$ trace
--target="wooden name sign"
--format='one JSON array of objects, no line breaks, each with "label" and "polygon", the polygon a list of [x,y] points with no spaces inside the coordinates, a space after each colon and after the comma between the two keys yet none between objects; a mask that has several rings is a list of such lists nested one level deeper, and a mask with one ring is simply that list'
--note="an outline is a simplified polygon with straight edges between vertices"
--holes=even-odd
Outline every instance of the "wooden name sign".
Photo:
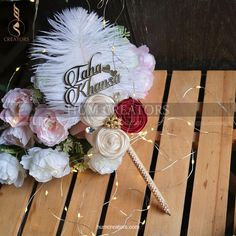
[{"label": "wooden name sign", "polygon": [[[64,99],[67,107],[76,107],[80,105],[78,103],[80,96],[88,97],[99,92],[117,84],[120,83],[120,74],[115,70],[111,70],[110,65],[106,65],[98,64],[93,66],[92,63],[93,57],[97,54],[101,53],[97,53],[93,55],[87,64],[76,66],[70,69],[66,72],[64,76],[64,80],[66,91],[64,95]],[[111,76],[97,83],[91,83],[94,76],[103,73],[107,73]]]}]

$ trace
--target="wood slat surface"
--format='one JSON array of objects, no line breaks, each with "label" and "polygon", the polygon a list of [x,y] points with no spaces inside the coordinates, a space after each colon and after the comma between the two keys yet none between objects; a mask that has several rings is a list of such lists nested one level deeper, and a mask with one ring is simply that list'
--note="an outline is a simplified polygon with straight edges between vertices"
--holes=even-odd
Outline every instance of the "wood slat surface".
[{"label": "wood slat surface", "polygon": [[[117,179],[109,175],[102,176],[89,170],[76,176],[69,175],[61,179],[55,179],[45,184],[38,184],[36,189],[32,192],[36,182],[31,178],[27,178],[22,188],[17,188],[3,185],[0,189],[0,235],[7,236],[46,236],[61,235],[65,236],[90,235],[101,235],[136,236],[141,231],[145,236],[172,235],[220,235],[225,235],[226,223],[231,224],[236,230],[236,215],[233,211],[233,205],[228,203],[230,167],[231,158],[236,142],[236,132],[233,128],[233,116],[235,111],[236,83],[236,71],[207,71],[206,86],[205,90],[199,90],[201,71],[173,71],[170,81],[165,71],[156,71],[154,84],[149,94],[143,102],[149,107],[154,105],[156,112],[162,103],[163,95],[167,101],[166,106],[167,112],[165,116],[162,130],[157,132],[157,124],[159,117],[159,112],[149,116],[148,124],[143,131],[148,131],[146,138],[148,142],[143,140],[137,141],[133,146],[146,167],[149,170],[152,158],[157,158],[155,172],[154,180],[170,206],[171,216],[164,215],[157,206],[157,201],[151,195],[150,208],[146,216],[141,211],[144,201],[147,200],[145,195],[146,185],[127,154],[124,158],[122,164],[117,171]],[[191,163],[189,155],[165,171],[159,171],[171,163],[182,158],[190,153],[192,148],[197,152],[195,165],[196,169],[191,176],[194,182],[189,181],[187,190],[187,180]],[[201,117],[200,132],[194,130],[196,110]],[[235,198],[236,181],[231,178],[231,192]],[[25,209],[32,193],[36,194],[26,214]],[[159,151],[157,156],[153,156],[154,141],[159,144]],[[198,102],[200,91],[205,95],[203,105]],[[226,111],[219,105],[224,102],[227,107]],[[104,207],[105,198],[111,202]],[[125,227],[117,233],[113,233],[120,227]],[[141,217],[145,220],[145,224],[141,226]],[[118,182],[118,189],[115,194],[116,182]],[[170,90],[164,92],[170,83]],[[188,190],[193,187],[192,196]],[[98,230],[99,223],[103,230]],[[185,201],[189,203],[186,210]],[[22,224],[25,215],[26,222]],[[185,229],[183,230],[183,219]],[[130,216],[129,221],[125,221]],[[185,198],[187,193],[189,197]]]},{"label": "wood slat surface", "polygon": [[[209,132],[200,134],[194,183],[191,207],[188,232],[189,235],[220,235],[225,235],[225,230],[228,195],[228,189],[230,169],[233,128],[233,120],[235,96],[236,72],[220,72],[212,71],[207,73],[206,89],[202,115],[201,130]],[[231,105],[227,107],[227,113],[219,106],[211,106],[207,105],[205,109],[205,104],[211,103],[215,103],[216,99],[221,103],[230,103]]]},{"label": "wood slat surface", "polygon": [[103,175],[105,176],[100,175],[88,170],[84,173],[79,173],[76,180],[75,186],[71,200],[68,210],[66,220],[62,232],[63,235],[79,235],[84,234],[91,235],[91,233],[96,233],[104,203],[107,187],[108,189],[108,183],[110,175]]},{"label": "wood slat surface", "polygon": [[[160,151],[158,157],[156,170],[160,170],[168,165],[172,162],[185,156],[191,153],[192,141],[194,129],[194,124],[199,90],[193,90],[183,98],[184,94],[189,88],[198,86],[200,83],[201,73],[196,71],[192,71],[188,72],[173,72],[169,96],[167,106],[170,106],[169,110],[169,114],[165,119],[163,130],[163,135],[161,136],[160,147]],[[182,220],[183,210],[188,172],[189,168],[190,156],[180,162],[176,165],[163,172],[156,173],[154,180],[160,188],[169,205],[171,212],[171,216],[164,214],[157,209],[155,199],[152,198],[151,207],[148,213],[147,224],[145,230],[145,235],[149,236],[166,235],[179,235],[180,233]],[[181,103],[192,103],[192,110],[188,111],[188,116],[181,116],[181,112],[185,113],[185,110],[180,111],[180,109],[184,109],[184,107],[181,108]],[[188,122],[192,125],[188,126],[187,122]],[[183,182],[182,184],[178,185],[179,182]]]},{"label": "wood slat surface", "polygon": [[32,178],[28,178],[25,182],[23,186],[21,188],[17,188],[14,186],[2,186],[0,189],[0,235],[9,236],[17,235],[19,229],[25,214],[25,207],[26,207],[32,191],[34,183],[34,181]]},{"label": "wood slat surface", "polygon": [[50,182],[38,185],[35,196],[32,202],[31,208],[29,210],[29,214],[23,231],[23,235],[26,236],[32,235],[37,236],[48,236],[55,235],[59,224],[59,220],[56,217],[60,218],[63,210],[64,210],[64,206],[67,195],[70,185],[72,174],[64,177],[60,179],[54,179]]}]

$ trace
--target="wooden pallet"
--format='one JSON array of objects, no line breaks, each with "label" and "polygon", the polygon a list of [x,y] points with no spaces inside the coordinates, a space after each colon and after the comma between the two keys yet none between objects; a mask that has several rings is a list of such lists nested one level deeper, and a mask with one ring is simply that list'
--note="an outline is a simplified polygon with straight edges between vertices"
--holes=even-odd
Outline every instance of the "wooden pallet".
[{"label": "wooden pallet", "polygon": [[[143,180],[127,154],[116,174],[102,176],[89,171],[67,176],[62,179],[57,179],[45,184],[38,184],[28,177],[22,188],[18,189],[12,186],[2,186],[0,190],[0,235],[8,236],[19,235],[29,236],[76,235],[92,235],[111,234],[117,231],[114,235],[145,235],[149,236],[164,235],[223,235],[228,232],[236,233],[236,217],[234,211],[235,188],[236,182],[232,171],[231,176],[232,193],[229,194],[229,184],[231,160],[235,158],[236,130],[234,130],[235,99],[236,89],[236,71],[208,71],[206,76],[199,71],[175,71],[169,75],[164,71],[155,71],[156,78],[152,90],[144,101],[147,106],[158,107],[163,106],[167,112],[160,115],[157,108],[149,117],[148,123],[144,131],[148,131],[145,140],[138,140],[133,146],[146,167],[151,173],[169,205],[172,213],[171,217],[163,214],[157,206],[157,202],[150,194]],[[164,170],[170,163],[176,163]],[[158,150],[154,146],[155,142],[158,146]],[[190,157],[191,152],[195,153]],[[119,227],[123,230],[118,231]]]}]

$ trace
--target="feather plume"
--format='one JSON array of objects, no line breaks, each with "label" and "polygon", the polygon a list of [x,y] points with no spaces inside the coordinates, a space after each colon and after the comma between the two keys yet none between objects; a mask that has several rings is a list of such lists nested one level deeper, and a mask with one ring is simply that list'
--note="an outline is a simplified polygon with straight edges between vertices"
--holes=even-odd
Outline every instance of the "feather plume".
[{"label": "feather plume", "polygon": [[[43,32],[44,36],[38,36],[33,44],[31,51],[32,58],[36,60],[43,61],[43,63],[39,63],[34,66],[35,74],[35,78],[34,82],[36,87],[40,89],[44,94],[48,105],[53,108],[65,110],[65,105],[64,96],[65,92],[64,75],[66,71],[75,66],[87,64],[92,56],[96,54],[93,58],[93,66],[101,63],[104,65],[110,65],[113,70],[117,70],[120,75],[120,83],[117,84],[102,91],[102,93],[111,96],[118,91],[130,95],[136,92],[137,97],[141,98],[145,96],[147,90],[142,86],[135,86],[136,80],[134,84],[131,71],[138,66],[138,55],[134,52],[136,47],[129,42],[127,38],[123,37],[117,26],[108,24],[104,28],[104,19],[95,13],[89,13],[85,10],[81,8],[66,9],[61,13],[55,14],[54,19],[49,19],[52,30],[48,32]],[[91,86],[107,78],[107,74],[101,73],[92,77]],[[86,97],[80,96],[77,102],[78,104],[83,103]],[[79,109],[75,107],[74,110]]]}]

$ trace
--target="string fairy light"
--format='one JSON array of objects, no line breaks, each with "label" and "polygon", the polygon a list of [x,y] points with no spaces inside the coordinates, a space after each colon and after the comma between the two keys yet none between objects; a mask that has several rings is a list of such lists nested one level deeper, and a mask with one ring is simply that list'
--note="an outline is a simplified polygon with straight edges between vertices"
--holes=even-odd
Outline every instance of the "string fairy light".
[{"label": "string fairy light", "polygon": [[21,66],[17,66],[19,67],[16,67],[15,71],[14,71],[9,80],[6,88],[6,91],[8,91],[11,83],[16,73],[20,70]]},{"label": "string fairy light", "polygon": [[[224,113],[228,113],[228,111],[226,107],[220,102],[217,96],[210,91],[204,87],[200,86],[194,86],[196,87],[191,87],[185,91],[182,97],[183,98],[190,92],[195,89],[202,89],[207,93],[211,95],[216,101],[216,103],[226,112]],[[234,120],[233,119],[233,123],[236,124],[236,121]]]},{"label": "string fairy light", "polygon": [[91,13],[91,6],[89,0],[86,0],[86,2],[88,6],[88,12]]},{"label": "string fairy light", "polygon": [[[181,161],[191,157],[191,169],[186,179],[176,185],[167,188],[171,188],[176,187],[185,182],[190,177],[194,170],[194,166],[195,162],[194,156],[195,152],[193,150],[191,153],[184,156],[172,162],[163,168],[155,171],[150,171],[150,173],[155,172],[163,172],[171,168],[175,165]],[[156,143],[155,144],[151,139],[147,139],[148,131],[144,132],[141,132],[138,136],[131,140],[133,145],[136,141],[142,140],[151,144],[154,144],[154,148],[158,149],[159,154],[162,154],[162,152]],[[120,209],[119,212],[127,217],[124,222],[124,227],[133,216],[136,211],[140,212],[147,211],[151,208],[149,204],[145,209],[132,209],[131,213],[129,214]],[[48,209],[49,211],[57,220],[75,224],[86,228],[90,231],[91,235],[96,235],[92,231],[90,227],[84,224],[77,222],[62,219],[53,213],[51,209]],[[116,200],[119,198],[118,189],[119,184],[118,180],[117,173],[115,173],[115,188],[114,193],[111,197],[109,201],[105,202],[103,206],[110,203],[114,200]],[[106,20],[105,20],[107,4],[108,4],[109,0],[100,0],[97,6],[104,7],[103,16],[104,17],[103,24],[106,28]],[[215,95],[203,87],[197,86],[188,89],[185,91],[182,98],[186,97],[188,93],[189,93],[194,89],[203,89],[213,96],[215,97]],[[28,210],[28,206],[34,198],[37,193],[43,188],[43,183],[31,197],[28,202],[27,206],[25,208],[25,214]],[[35,9],[34,21],[33,26],[33,36],[35,29],[35,23],[37,16],[39,0],[36,0]],[[175,120],[184,121],[189,126],[195,126],[190,122],[180,118],[174,117],[168,117],[170,118],[165,118],[165,120]],[[114,41],[111,49],[113,54],[114,60],[114,69],[115,67],[115,58],[120,61],[120,58],[116,55]],[[21,66],[18,66],[15,70],[9,81],[7,86],[7,90],[9,89],[11,81],[17,72],[20,70]],[[228,113],[228,111],[224,105],[216,98],[216,103],[226,112]],[[200,130],[195,127],[193,128],[201,133],[208,134],[213,132],[206,131]],[[122,9],[117,18],[115,22],[116,23],[121,14],[124,9],[124,0],[122,0]],[[161,136],[166,135],[171,135],[177,137],[179,136],[170,132],[161,134]],[[76,215],[78,219],[84,218],[79,211]],[[44,194],[46,197],[49,195],[49,191],[47,189]],[[111,233],[114,234],[122,230],[122,226],[121,228]],[[170,161],[171,159],[165,154],[161,155],[166,158]],[[161,121],[157,125],[164,123],[164,116]],[[151,127],[151,132],[155,131],[156,133],[156,128]],[[139,224],[143,225],[147,222],[144,220]],[[130,190],[140,191],[136,189],[127,189]],[[89,157],[92,157],[93,154],[88,154]],[[85,188],[82,195],[85,196]],[[87,0],[89,7],[90,12],[90,5],[88,0]],[[62,183],[61,186],[61,193],[63,193],[62,188]],[[67,207],[65,206],[64,210],[67,211]],[[135,95],[135,86],[134,88],[134,97]],[[81,203],[83,205],[84,198]],[[33,2],[35,0],[30,0]],[[46,169],[48,168],[40,167]]]},{"label": "string fairy light", "polygon": [[37,193],[39,193],[39,192],[42,188],[44,185],[44,183],[42,184],[41,185],[37,190],[30,198],[25,208],[24,212],[26,213],[28,210],[28,208],[34,198]]},{"label": "string fairy light", "polygon": [[45,196],[47,197],[49,193],[47,189],[45,192]]},{"label": "string fairy light", "polygon": [[48,208],[48,210],[52,216],[58,220],[59,221],[63,221],[61,222],[76,224],[78,226],[82,226],[88,229],[88,231],[92,234],[90,235],[95,235],[93,231],[92,231],[90,227],[83,223],[79,223],[78,221],[74,221],[68,220],[63,219],[55,214],[52,210],[53,209]]},{"label": "string fairy light", "polygon": [[191,169],[187,177],[183,180],[178,183],[171,186],[163,187],[159,189],[172,189],[177,187],[185,183],[190,177],[193,173],[194,169],[195,162],[194,157],[193,155],[191,158]]},{"label": "string fairy light", "polygon": [[193,150],[191,153],[184,156],[174,161],[165,167],[161,169],[159,169],[155,171],[150,171],[150,173],[162,172],[168,170],[170,168],[174,165],[181,161],[182,161],[190,157],[192,158],[192,157],[195,153]]},{"label": "string fairy light", "polygon": [[[136,212],[137,212],[141,213],[149,210],[150,209],[150,205],[149,204],[146,208],[142,209],[132,209],[130,213],[129,214],[124,212],[123,210],[119,209],[118,209],[120,213],[126,217],[124,220],[124,223],[121,225],[119,225],[118,229],[106,235],[112,235],[117,233],[123,229],[126,227],[124,226],[128,226],[128,221],[130,221],[135,222],[137,226],[141,224],[142,226],[143,221],[137,220],[133,219],[134,216]],[[142,196],[143,194],[144,193],[140,191],[140,190],[132,188],[127,189],[130,191],[135,191],[141,194]],[[148,196],[145,196],[145,200],[147,197]]]},{"label": "string fairy light", "polygon": [[32,29],[33,39],[35,38],[35,27],[38,14],[38,12],[39,0],[35,0],[35,9],[33,21]]}]

